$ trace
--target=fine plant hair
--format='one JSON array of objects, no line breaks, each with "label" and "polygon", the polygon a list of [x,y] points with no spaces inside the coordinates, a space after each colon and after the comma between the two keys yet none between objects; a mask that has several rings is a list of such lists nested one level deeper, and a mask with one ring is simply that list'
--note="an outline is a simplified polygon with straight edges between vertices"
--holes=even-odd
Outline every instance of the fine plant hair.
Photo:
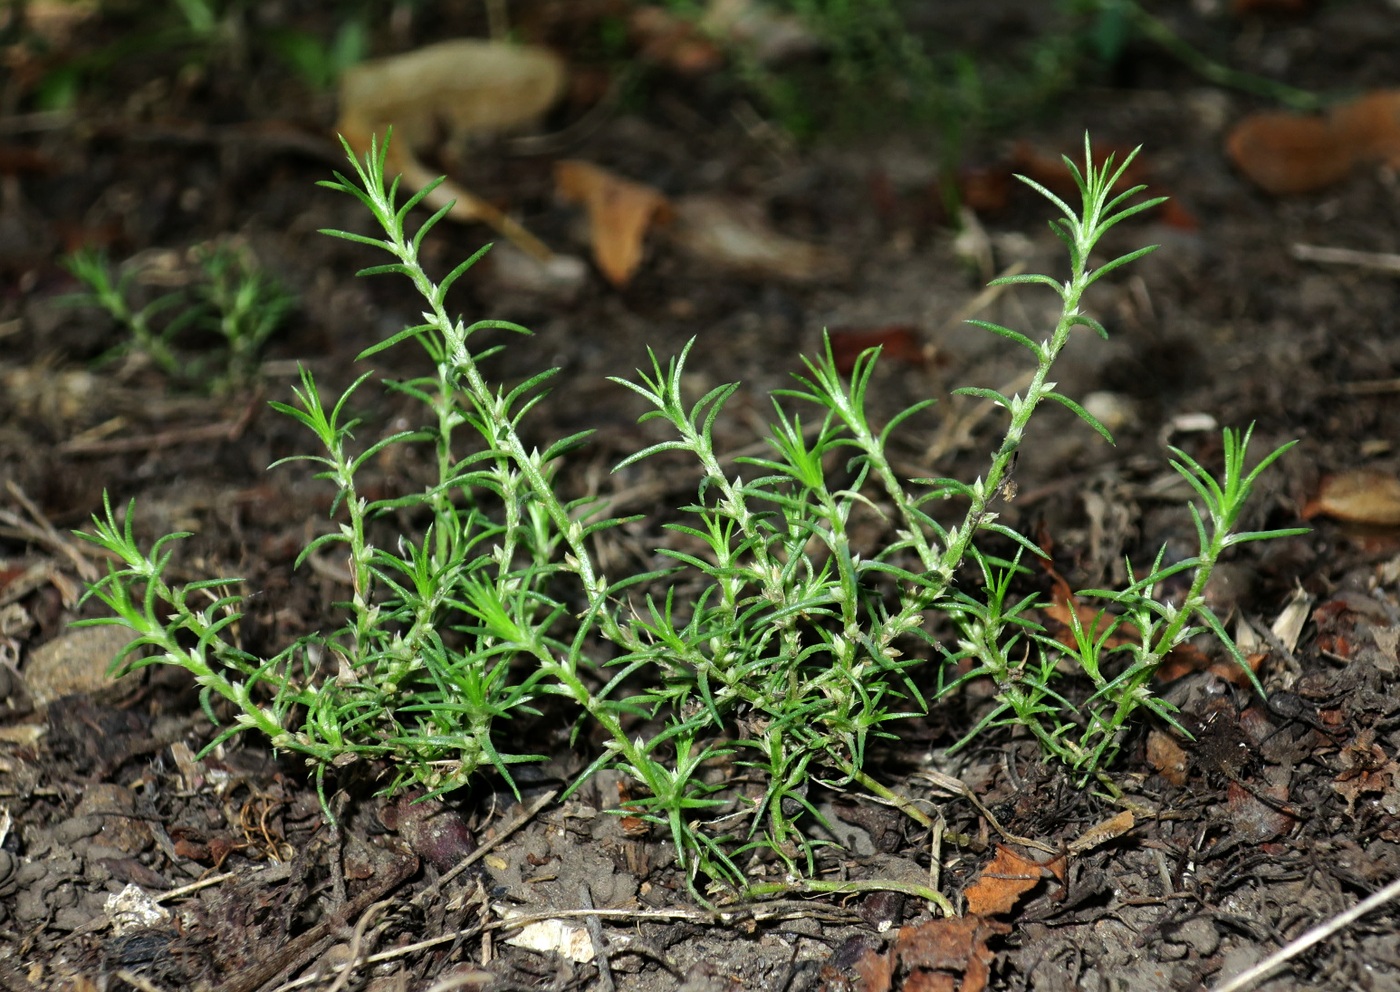
[{"label": "fine plant hair", "polygon": [[[1072,648],[1047,635],[1034,618],[1034,596],[1014,597],[1021,557],[1043,552],[996,518],[1026,427],[1043,401],[1062,405],[1110,441],[1108,430],[1050,379],[1052,366],[1078,326],[1107,337],[1081,304],[1092,283],[1152,250],[1146,246],[1092,267],[1091,255],[1108,229],[1162,201],[1115,189],[1133,157],[1095,163],[1086,134],[1083,167],[1065,158],[1082,200],[1076,208],[1027,179],[1063,215],[1051,224],[1070,256],[1068,278],[1024,274],[999,281],[1057,293],[1062,313],[1042,341],[994,322],[972,322],[1027,352],[1036,368],[1023,396],[972,386],[959,391],[993,401],[1006,413],[1005,433],[980,478],[902,478],[886,453],[892,434],[935,401],[926,398],[879,425],[867,406],[879,350],[866,351],[843,376],[828,341],[788,388],[775,393],[767,453],[729,460],[715,448],[713,429],[737,383],[685,397],[684,370],[695,343],[614,382],[642,399],[668,436],[623,459],[618,469],[664,454],[696,464],[695,496],[669,525],[668,567],[640,574],[605,575],[598,546],[621,521],[607,516],[606,501],[562,498],[555,481],[586,432],[534,447],[521,427],[558,371],[543,371],[508,389],[483,373],[483,331],[528,332],[504,321],[466,322],[447,313],[446,295],[486,249],[434,281],[419,262],[420,244],[445,213],[441,209],[410,236],[404,224],[428,189],[399,204],[397,179],[385,185],[386,139],[323,187],[355,198],[374,218],[384,238],[337,230],[323,232],[388,254],[392,260],[360,272],[409,278],[424,303],[423,319],[358,356],[416,343],[426,358],[421,376],[384,383],[421,410],[418,426],[386,434],[348,414],[371,369],[330,399],[305,368],[290,402],[272,406],[307,429],[316,450],[281,460],[308,462],[335,492],[330,525],[298,555],[344,555],[351,580],[338,627],[302,637],[268,658],[243,650],[236,635],[242,602],[232,577],[177,584],[166,578],[179,533],[143,549],[133,537],[134,505],[121,517],[108,502],[84,537],[113,555],[108,574],[88,589],[109,614],[86,622],[124,625],[136,633],[113,672],[174,663],[193,674],[220,743],[248,728],[309,762],[325,803],[327,774],[362,761],[389,775],[386,792],[411,786],[441,794],[489,767],[513,789],[512,766],[546,757],[530,750],[519,726],[549,704],[605,744],[571,790],[605,767],[632,781],[625,809],[667,839],[696,898],[896,887],[951,911],[949,900],[930,887],[893,882],[839,882],[817,877],[831,835],[813,787],[869,793],[928,825],[930,814],[874,776],[871,746],[974,679],[991,683],[990,697],[958,746],[1000,727],[1029,736],[1080,779],[1101,778],[1130,730],[1145,714],[1171,720],[1171,705],[1153,693],[1152,676],[1171,649],[1208,630],[1242,662],[1203,595],[1213,567],[1232,545],[1297,532],[1236,530],[1256,477],[1290,446],[1279,447],[1247,471],[1250,432],[1224,431],[1224,464],[1219,477],[1178,449],[1173,464],[1203,501],[1191,510],[1200,552],[1168,566],[1162,557],[1124,590],[1089,590],[1106,604],[1093,624],[1074,623]],[[360,488],[360,469],[396,445],[425,452],[432,476],[419,493],[374,499]],[[405,509],[427,526],[377,545],[370,534]],[[1172,606],[1153,596],[1160,582],[1181,572],[1192,577],[1186,599]],[[854,515],[879,518],[885,538],[862,544]],[[1013,561],[991,555],[978,544],[987,534],[1018,549]]]}]

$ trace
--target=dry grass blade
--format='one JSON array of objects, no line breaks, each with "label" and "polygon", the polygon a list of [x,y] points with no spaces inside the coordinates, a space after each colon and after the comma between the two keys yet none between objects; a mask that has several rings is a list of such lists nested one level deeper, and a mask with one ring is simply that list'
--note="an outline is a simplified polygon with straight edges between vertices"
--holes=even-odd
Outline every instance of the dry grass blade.
[{"label": "dry grass blade", "polygon": [[1348,910],[1309,930],[1254,966],[1241,973],[1217,988],[1213,992],[1242,992],[1255,984],[1280,966],[1314,945],[1328,938],[1379,907],[1400,897],[1400,877]]}]

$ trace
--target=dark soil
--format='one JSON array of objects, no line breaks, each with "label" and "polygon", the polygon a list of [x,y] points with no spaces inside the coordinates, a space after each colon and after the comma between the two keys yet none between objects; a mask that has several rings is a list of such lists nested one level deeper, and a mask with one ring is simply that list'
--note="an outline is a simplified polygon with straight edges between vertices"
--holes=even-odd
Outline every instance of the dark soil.
[{"label": "dark soil", "polygon": [[[593,756],[560,725],[523,729],[557,751],[543,771],[522,777],[522,802],[489,775],[437,807],[375,797],[376,782],[338,781],[339,830],[328,827],[304,767],[244,735],[195,760],[215,732],[183,672],[154,670],[111,684],[103,674],[116,648],[107,628],[74,632],[78,595],[101,561],[69,535],[103,505],[136,498],[143,539],[185,529],[174,571],[185,580],[239,574],[250,598],[242,637],[255,652],[329,623],[347,588],[292,561],[325,520],[331,493],[299,464],[264,471],[306,441],[267,401],[287,398],[302,361],[329,392],[353,380],[360,350],[416,319],[420,307],[403,281],[351,278],[376,257],[317,229],[368,229],[351,200],[313,186],[344,164],[328,133],[336,111],[254,46],[237,57],[190,59],[178,48],[118,61],[90,77],[71,113],[0,115],[0,696],[0,987],[7,989],[688,989],[1124,989],[1210,989],[1400,875],[1400,530],[1356,530],[1319,517],[1308,536],[1244,546],[1222,569],[1216,604],[1232,632],[1251,633],[1268,703],[1205,669],[1158,688],[1181,705],[1194,742],[1138,727],[1111,771],[1122,805],[1042,762],[1030,740],[1001,731],[948,758],[980,699],[958,699],[877,760],[876,776],[904,794],[941,801],[949,827],[982,842],[941,848],[940,888],[955,900],[994,856],[997,837],[974,805],[932,785],[927,770],[962,780],[1008,832],[1069,853],[1067,869],[965,938],[965,954],[921,968],[902,944],[901,971],[880,973],[875,953],[930,918],[928,905],[886,894],[700,910],[675,872],[668,846],[600,812],[617,805],[617,781],[602,775],[563,804],[544,801]],[[1400,181],[1374,165],[1319,193],[1270,199],[1233,172],[1222,148],[1225,129],[1261,101],[1213,86],[1152,46],[1130,47],[1110,77],[1059,96],[1038,116],[951,149],[914,124],[794,146],[721,79],[647,74],[648,87],[566,148],[531,156],[490,148],[464,168],[464,184],[511,207],[557,252],[588,258],[577,210],[551,198],[554,158],[589,159],[671,195],[713,191],[752,202],[781,230],[839,252],[841,276],[788,282],[701,265],[660,235],[631,286],[617,291],[593,271],[562,295],[522,286],[491,258],[458,284],[455,309],[530,326],[491,367],[506,382],[557,364],[560,384],[529,427],[543,438],[596,429],[567,486],[627,486],[638,510],[659,513],[693,499],[695,481],[675,464],[647,464],[616,482],[606,470],[644,441],[633,396],[604,380],[698,339],[690,367],[697,387],[744,380],[719,433],[728,451],[752,443],[769,415],[767,395],[820,346],[822,329],[913,328],[916,361],[885,360],[876,383],[887,412],[958,386],[1012,383],[1025,364],[963,317],[1043,329],[1050,314],[1044,294],[1017,290],[974,304],[986,277],[1021,261],[1031,271],[1065,271],[1043,200],[1015,193],[980,216],[990,272],[961,254],[939,196],[941,162],[991,171],[1019,154],[1076,152],[1087,127],[1099,147],[1143,146],[1143,181],[1176,203],[1112,234],[1109,250],[1160,242],[1159,252],[1097,285],[1088,302],[1112,338],[1076,340],[1057,375],[1063,393],[1098,398],[1119,416],[1112,449],[1063,411],[1049,411],[1027,437],[1004,522],[1053,546],[1056,566],[1077,588],[1121,581],[1122,560],[1190,552],[1194,538],[1165,444],[1215,464],[1221,425],[1255,425],[1255,451],[1300,439],[1257,488],[1250,526],[1291,527],[1328,473],[1400,469],[1400,280],[1379,271],[1296,260],[1295,243],[1400,252]],[[66,248],[96,242],[117,258],[160,252],[172,280],[190,273],[189,246],[236,237],[300,299],[269,348],[257,387],[214,399],[134,361],[92,364],[121,338],[108,320],[60,302],[78,286],[58,262]],[[1250,70],[1328,95],[1394,85],[1400,8],[1361,0],[1279,17],[1174,14],[1184,35]],[[1258,989],[1400,989],[1400,910],[1386,905],[1293,959]],[[849,878],[928,878],[930,839],[881,807],[853,799],[834,803]],[[951,399],[902,432],[895,457],[921,474],[975,478],[999,437],[995,420]],[[570,910],[588,954],[605,947],[607,966],[510,944],[506,916]],[[947,39],[988,45],[1028,2],[949,6]],[[482,30],[475,4],[415,13],[389,50]],[[440,274],[491,236],[485,229],[441,224],[425,251]],[[77,27],[71,52],[101,53],[128,24],[97,20]],[[390,424],[401,400],[364,393],[367,419]],[[416,373],[407,348],[373,359],[385,376]],[[5,82],[5,108],[23,107],[30,79]],[[1128,807],[1132,827],[1085,837]],[[384,488],[402,484],[389,463],[373,468]]]}]

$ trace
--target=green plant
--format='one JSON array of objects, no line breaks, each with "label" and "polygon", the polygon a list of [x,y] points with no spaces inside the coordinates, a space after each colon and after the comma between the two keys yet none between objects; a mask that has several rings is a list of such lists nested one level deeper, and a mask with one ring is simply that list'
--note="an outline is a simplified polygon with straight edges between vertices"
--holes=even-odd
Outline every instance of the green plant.
[{"label": "green plant", "polygon": [[[1212,572],[1225,549],[1244,543],[1306,533],[1306,528],[1236,532],[1236,527],[1257,476],[1297,442],[1278,447],[1246,474],[1246,455],[1252,427],[1242,435],[1227,428],[1223,433],[1224,463],[1220,481],[1188,454],[1175,447],[1172,465],[1203,501],[1206,515],[1189,505],[1199,544],[1198,554],[1164,567],[1165,547],[1145,574],[1123,590],[1090,589],[1077,592],[1077,599],[1103,599],[1120,608],[1117,614],[1101,609],[1087,628],[1076,609],[1068,609],[1072,645],[1053,639],[1025,615],[1031,599],[1007,605],[1013,568],[994,570],[983,560],[984,595],[953,594],[963,607],[957,618],[963,635],[956,658],[972,658],[977,664],[948,690],[972,679],[989,678],[996,684],[995,705],[954,747],[961,747],[991,727],[1008,726],[1029,729],[1047,753],[1087,776],[1098,773],[1117,755],[1125,727],[1142,712],[1150,713],[1190,736],[1174,719],[1175,706],[1151,692],[1152,679],[1168,654],[1200,633],[1214,633],[1262,696],[1263,688],[1203,595]],[[1090,682],[1093,694],[1077,706],[1055,689],[1066,659]],[[1191,586],[1179,605],[1161,601],[1152,592],[1166,580],[1180,573],[1191,573]],[[1122,665],[1108,664],[1115,654],[1126,659]]]},{"label": "green plant", "polygon": [[[1227,433],[1223,482],[1178,451],[1179,466],[1206,503],[1200,554],[1105,596],[1125,611],[1080,635],[1075,652],[1046,637],[1029,616],[1030,598],[1007,605],[1017,564],[984,553],[974,539],[987,532],[1037,555],[1034,545],[995,518],[1027,426],[1042,401],[1061,403],[1107,438],[1108,431],[1048,378],[1076,326],[1106,333],[1080,306],[1093,282],[1151,250],[1145,247],[1091,268],[1091,254],[1107,229],[1160,201],[1129,202],[1141,188],[1114,191],[1129,162],[1094,164],[1086,136],[1084,170],[1068,162],[1084,202],[1076,210],[1038,186],[1065,216],[1052,225],[1071,256],[1068,280],[1029,274],[1004,281],[1050,288],[1060,296],[1063,315],[1043,342],[992,322],[978,325],[1030,351],[1037,368],[1024,397],[965,388],[1004,407],[1010,421],[984,478],[903,480],[885,453],[891,433],[934,401],[925,399],[878,427],[866,406],[878,355],[862,354],[848,380],[839,373],[829,345],[775,401],[768,455],[727,460],[714,447],[712,428],[737,385],[719,386],[692,402],[683,395],[683,369],[693,346],[618,383],[644,400],[671,435],[621,462],[681,454],[699,464],[697,496],[668,527],[667,570],[606,578],[596,549],[619,521],[605,518],[606,504],[563,498],[555,481],[563,458],[587,439],[577,433],[540,449],[525,442],[521,426],[555,372],[545,372],[507,390],[484,375],[482,333],[524,329],[492,320],[469,324],[448,314],[445,296],[481,252],[434,283],[419,262],[419,246],[442,210],[409,237],[404,221],[427,191],[397,203],[397,181],[385,186],[383,145],[323,186],[359,199],[386,236],[325,232],[388,253],[393,260],[360,273],[405,275],[427,304],[423,321],[366,350],[362,359],[413,340],[427,353],[429,373],[387,387],[421,404],[422,427],[376,437],[347,410],[373,372],[364,373],[328,407],[307,370],[291,404],[273,404],[313,434],[321,452],[284,461],[310,461],[335,488],[334,525],[300,554],[345,554],[352,582],[340,627],[303,637],[269,659],[253,656],[235,643],[240,601],[233,578],[174,586],[165,579],[177,534],[144,551],[109,503],[85,537],[115,556],[108,575],[89,589],[111,614],[88,622],[126,625],[138,635],[114,670],[160,663],[184,666],[200,683],[212,719],[215,696],[232,703],[234,717],[217,738],[256,728],[277,748],[306,756],[322,786],[326,772],[357,761],[380,760],[394,771],[391,785],[451,789],[488,764],[510,782],[510,765],[540,756],[502,750],[499,724],[538,712],[547,700],[600,731],[606,744],[584,776],[610,765],[640,787],[625,811],[658,826],[698,895],[700,880],[751,895],[898,886],[950,910],[947,900],[929,887],[819,880],[824,842],[813,787],[863,788],[927,823],[927,816],[872,775],[871,750],[900,719],[926,712],[930,683],[952,692],[942,673],[967,659],[997,687],[992,709],[968,737],[999,725],[1023,728],[1082,775],[1098,774],[1140,712],[1171,716],[1148,682],[1165,652],[1201,628],[1222,632],[1200,595],[1220,554],[1231,545],[1289,532],[1234,533],[1253,480],[1287,445],[1244,474],[1248,438]],[[367,499],[356,482],[362,466],[392,446],[421,447],[433,469],[423,490],[393,499]],[[1189,568],[1195,575],[1185,603],[1176,609],[1151,598],[1160,579]],[[1104,632],[1132,622],[1144,635],[1121,671]],[[417,535],[385,529],[407,511],[428,522]],[[887,539],[865,547],[854,537],[881,522]],[[955,501],[966,502],[953,524],[939,518]],[[1088,702],[1075,703],[1072,682],[1088,683]],[[1063,660],[1079,662],[1079,679],[1058,673]],[[966,576],[969,564],[986,582],[978,592]]]},{"label": "green plant", "polygon": [[364,59],[369,49],[369,32],[366,18],[362,14],[342,20],[333,38],[327,42],[311,32],[288,28],[269,31],[268,41],[273,50],[312,88],[318,90],[330,90],[344,71]]},{"label": "green plant", "polygon": [[991,31],[982,47],[969,48],[967,39],[941,36],[929,8],[902,0],[773,0],[765,9],[796,19],[823,49],[827,57],[767,64],[759,58],[751,39],[695,0],[664,0],[668,9],[705,27],[719,25],[716,40],[730,55],[735,75],[788,132],[804,140],[837,128],[863,129],[886,124],[891,117],[937,124],[949,167],[957,167],[955,152],[971,133],[1013,127],[1064,96],[1075,84],[1109,75],[1135,43],[1146,42],[1168,54],[1208,82],[1271,98],[1297,109],[1315,109],[1321,102],[1316,95],[1230,67],[1192,44],[1135,0],[1057,0],[1043,4],[1021,29]]},{"label": "green plant", "polygon": [[[261,351],[296,301],[274,278],[260,271],[245,250],[226,244],[198,247],[192,255],[201,277],[186,291],[172,291],[140,305],[135,302],[139,270],[130,267],[118,275],[104,255],[89,249],[78,250],[65,260],[68,268],[88,290],[69,299],[70,304],[92,306],[105,310],[132,337],[101,357],[104,362],[133,352],[142,355],[164,374],[182,384],[218,394],[254,383]],[[194,355],[177,348],[182,341],[206,347],[210,332],[217,336],[220,346],[210,354]]]}]

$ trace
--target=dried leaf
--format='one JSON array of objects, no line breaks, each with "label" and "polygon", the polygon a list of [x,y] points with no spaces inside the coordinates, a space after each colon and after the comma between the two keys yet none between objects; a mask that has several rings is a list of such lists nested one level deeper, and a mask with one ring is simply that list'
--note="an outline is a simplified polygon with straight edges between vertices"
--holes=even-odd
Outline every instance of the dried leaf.
[{"label": "dried leaf", "polygon": [[[1135,826],[1135,816],[1131,810],[1122,810],[1117,814],[1090,827],[1078,838],[1068,845],[1068,851],[1076,855],[1088,852],[1125,834]],[[1046,865],[1062,882],[1064,877],[1064,858],[1061,857]]]},{"label": "dried leaf", "polygon": [[1238,783],[1233,781],[1228,785],[1226,810],[1233,833],[1245,842],[1262,843],[1272,840],[1288,831],[1296,822],[1295,818],[1283,811],[1286,807],[1288,789],[1286,783],[1271,784],[1261,788],[1255,787],[1255,791],[1272,803],[1263,801]]},{"label": "dried leaf", "polygon": [[762,64],[780,63],[819,53],[823,47],[822,42],[804,23],[800,16],[778,12],[776,5],[756,0],[710,0],[698,26],[707,37],[723,39],[726,47],[741,47],[748,57]]},{"label": "dried leaf", "polygon": [[71,628],[34,650],[24,670],[25,685],[34,703],[42,707],[66,695],[89,693],[99,698],[119,697],[133,690],[141,682],[142,675],[132,672],[114,683],[107,673],[113,658],[135,637],[129,629],[111,626]]},{"label": "dried leaf", "polygon": [[1400,89],[1373,91],[1333,110],[1332,115],[1337,131],[1355,146],[1363,160],[1382,162],[1392,167],[1400,167]]},{"label": "dried leaf", "polygon": [[935,919],[922,924],[901,928],[891,953],[907,976],[901,987],[903,991],[941,989],[960,992],[981,992],[987,987],[993,955],[986,943],[994,935],[1009,932],[1008,926],[970,914],[960,918]]},{"label": "dried leaf", "polygon": [[1148,732],[1146,748],[1146,761],[1164,779],[1172,785],[1180,787],[1186,783],[1188,763],[1185,752],[1177,742],[1167,733],[1155,729]]},{"label": "dried leaf", "polygon": [[[1045,560],[1039,562],[1052,580],[1052,591],[1049,603],[1039,607],[1045,617],[1052,621],[1050,633],[1069,650],[1075,651],[1076,645],[1070,619],[1076,616],[1082,628],[1097,640],[1099,632],[1115,620],[1113,615],[1092,605],[1079,601],[1066,580]],[[1157,682],[1170,682],[1186,674],[1210,667],[1212,661],[1201,651],[1188,642],[1176,646],[1165,657],[1155,676]],[[1140,631],[1129,621],[1123,621],[1100,649],[1105,652],[1141,641]],[[1042,541],[1042,548],[1049,554],[1051,549]],[[1236,671],[1234,675],[1243,680],[1243,674]]]},{"label": "dried leaf", "polygon": [[1321,515],[1353,523],[1387,527],[1400,526],[1400,480],[1387,473],[1372,469],[1359,469],[1324,478],[1316,496],[1304,506],[1301,515],[1306,519]]},{"label": "dried leaf", "polygon": [[881,347],[881,358],[899,361],[918,367],[926,364],[926,357],[920,338],[918,329],[907,325],[892,325],[873,329],[857,329],[843,328],[830,330],[829,337],[833,357],[837,370],[844,375],[851,372],[859,355],[873,347]]},{"label": "dried leaf", "polygon": [[[1050,602],[1041,607],[1042,612],[1058,627],[1053,636],[1072,651],[1076,645],[1072,629],[1072,620],[1076,618],[1083,629],[1097,639],[1097,633],[1113,622],[1114,616],[1095,606],[1080,602],[1069,584],[1046,559],[1041,559],[1040,564],[1051,579],[1052,587]],[[1140,635],[1132,625],[1125,621],[1106,641],[1102,650],[1106,651],[1140,640]]]},{"label": "dried leaf", "polygon": [[773,230],[754,205],[719,196],[695,194],[676,202],[677,223],[674,238],[677,245],[694,258],[727,271],[738,277],[759,280],[776,279],[805,282],[842,277],[847,267],[841,257],[818,246],[783,235]]},{"label": "dried leaf", "polygon": [[1023,895],[1035,888],[1050,872],[1046,865],[1020,855],[1003,845],[998,845],[994,858],[982,871],[978,878],[965,892],[968,914],[995,915],[1009,912]]},{"label": "dried leaf", "polygon": [[1329,119],[1315,116],[1306,117],[1283,112],[1266,112],[1249,116],[1234,127],[1226,138],[1227,154],[1236,167],[1255,185],[1274,195],[1295,194],[1319,189],[1339,181],[1351,172],[1357,161],[1356,149],[1338,138],[1334,125]]},{"label": "dried leaf", "polygon": [[[564,63],[548,49],[473,39],[460,39],[431,45],[406,54],[364,62],[348,70],[341,78],[338,130],[361,156],[369,149],[371,138],[393,126],[393,139],[388,150],[386,172],[401,175],[405,188],[417,192],[438,177],[416,157],[445,139],[452,151],[460,153],[469,138],[516,129],[535,120],[562,95],[566,78]],[[536,258],[549,259],[551,251],[498,208],[448,180],[437,187],[424,202],[436,210],[453,203],[448,215],[455,220],[486,222]]]},{"label": "dried leaf", "polygon": [[1384,162],[1394,166],[1400,163],[1400,90],[1374,91],[1354,101],[1334,107],[1328,114],[1306,116],[1280,112],[1259,113],[1246,117],[1227,135],[1226,150],[1233,163],[1248,179],[1267,192],[1278,195],[1306,192],[1326,187],[1346,177],[1359,163]]},{"label": "dried leaf", "polygon": [[1281,612],[1271,626],[1271,631],[1288,651],[1293,651],[1297,645],[1311,609],[1314,599],[1298,586]]},{"label": "dried leaf", "polygon": [[[552,953],[581,964],[592,962],[596,954],[593,943],[585,927],[565,920],[552,919],[530,923],[511,933],[504,941],[509,945],[542,954]],[[519,910],[498,906],[502,919],[508,921],[523,914]]]},{"label": "dried leaf", "polygon": [[1363,733],[1338,753],[1338,763],[1341,769],[1333,783],[1333,789],[1346,800],[1349,815],[1354,815],[1356,802],[1364,794],[1385,794],[1399,779],[1400,765],[1388,758],[1383,749],[1375,743],[1373,733]]},{"label": "dried leaf", "polygon": [[858,982],[854,985],[854,992],[888,992],[892,989],[895,963],[893,955],[873,949],[867,949],[851,968]]},{"label": "dried leaf", "polygon": [[347,70],[340,82],[341,129],[358,126],[375,132],[393,124],[395,140],[419,151],[432,147],[445,133],[451,142],[508,131],[532,123],[560,97],[565,84],[564,62],[545,48],[474,39],[459,39],[431,45],[407,53],[364,62]]},{"label": "dried leaf", "polygon": [[591,163],[575,160],[564,160],[556,164],[555,177],[557,193],[567,201],[585,205],[588,211],[593,255],[600,270],[613,286],[621,287],[628,284],[641,262],[646,233],[654,223],[668,223],[673,215],[670,204],[663,194],[653,188],[621,177]]}]

